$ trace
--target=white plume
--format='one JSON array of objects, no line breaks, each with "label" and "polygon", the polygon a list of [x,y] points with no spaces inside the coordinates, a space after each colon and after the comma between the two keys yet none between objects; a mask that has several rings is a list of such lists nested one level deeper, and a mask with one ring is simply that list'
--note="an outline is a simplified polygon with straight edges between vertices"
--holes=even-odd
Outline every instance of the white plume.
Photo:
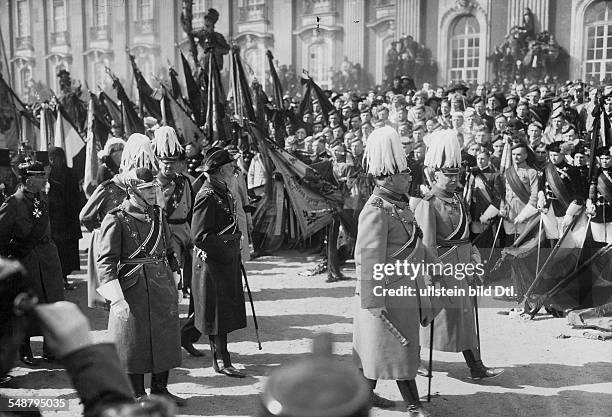
[{"label": "white plume", "polygon": [[183,153],[183,149],[173,128],[169,126],[162,126],[154,131],[154,138],[152,142],[153,153],[158,157],[171,157]]},{"label": "white plume", "polygon": [[152,149],[151,142],[147,136],[138,133],[134,133],[129,138],[124,148],[120,167],[122,172],[126,172],[133,169],[140,168],[148,168],[152,170],[157,170],[154,154]]},{"label": "white plume", "polygon": [[375,177],[387,175],[392,175],[406,170],[408,166],[406,155],[398,134],[396,130],[388,126],[376,129],[369,135],[364,153],[364,161],[367,168],[367,172]]},{"label": "white plume", "polygon": [[456,168],[461,166],[462,157],[461,154],[461,145],[456,132],[450,129],[446,129],[432,132],[430,137],[429,146],[425,156],[424,165],[430,168],[436,169],[441,168]]}]

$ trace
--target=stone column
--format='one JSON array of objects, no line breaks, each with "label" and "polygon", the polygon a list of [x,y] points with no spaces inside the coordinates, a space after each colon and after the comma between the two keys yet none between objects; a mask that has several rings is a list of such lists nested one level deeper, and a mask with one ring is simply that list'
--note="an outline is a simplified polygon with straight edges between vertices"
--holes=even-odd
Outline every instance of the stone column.
[{"label": "stone column", "polygon": [[358,0],[345,0],[344,5],[344,35],[343,48],[344,56],[348,57],[348,60],[353,63],[360,63],[363,67],[364,63],[365,14],[365,2]]},{"label": "stone column", "polygon": [[421,0],[397,0],[396,6],[397,8],[397,24],[396,39],[398,40],[405,36],[412,36],[417,43],[421,41],[420,29],[421,11]]},{"label": "stone column", "polygon": [[507,26],[508,30],[512,27],[518,25],[522,25],[523,17],[523,12],[525,8],[530,8],[533,14],[534,13],[536,33],[538,33],[549,29],[549,4],[550,0],[509,0],[508,7],[508,17]]}]

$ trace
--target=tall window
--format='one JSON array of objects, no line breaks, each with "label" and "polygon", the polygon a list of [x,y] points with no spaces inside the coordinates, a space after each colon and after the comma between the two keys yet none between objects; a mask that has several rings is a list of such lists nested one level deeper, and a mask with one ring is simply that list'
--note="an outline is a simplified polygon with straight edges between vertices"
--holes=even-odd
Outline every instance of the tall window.
[{"label": "tall window", "polygon": [[585,14],[585,19],[586,43],[585,48],[586,54],[584,66],[585,78],[587,82],[592,80],[599,81],[607,77],[612,77],[612,1],[600,1],[590,6]]},{"label": "tall window", "polygon": [[136,21],[141,21],[153,19],[153,7],[152,0],[137,0],[136,17]]},{"label": "tall window", "polygon": [[322,42],[311,44],[308,50],[308,68],[310,76],[319,84],[327,84],[329,75],[328,70],[331,65],[328,56],[328,45]]},{"label": "tall window", "polygon": [[108,4],[108,0],[94,0],[94,26],[99,27],[106,26],[108,21],[108,10],[109,12]]},{"label": "tall window", "polygon": [[58,32],[63,32],[67,30],[66,19],[66,9],[65,0],[53,0],[53,32],[57,33]]},{"label": "tall window", "polygon": [[450,45],[451,56],[450,60],[449,81],[459,81],[472,82],[477,81],[478,77],[480,40],[478,20],[474,17],[465,15],[458,18],[451,30]]},{"label": "tall window", "polygon": [[29,7],[28,0],[19,0],[17,3],[17,37],[23,37],[30,35]]}]

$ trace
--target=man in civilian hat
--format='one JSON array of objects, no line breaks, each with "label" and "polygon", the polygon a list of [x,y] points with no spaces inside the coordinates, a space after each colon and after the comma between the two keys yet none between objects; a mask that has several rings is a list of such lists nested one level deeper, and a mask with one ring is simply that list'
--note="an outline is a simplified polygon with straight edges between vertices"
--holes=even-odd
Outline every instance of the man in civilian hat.
[{"label": "man in civilian hat", "polygon": [[213,147],[206,154],[201,170],[206,173],[207,179],[197,195],[194,206],[191,233],[194,246],[194,257],[192,291],[195,309],[195,328],[209,337],[212,354],[213,369],[217,372],[232,377],[245,378],[245,374],[233,366],[227,346],[229,333],[246,327],[246,315],[244,294],[242,284],[240,249],[240,234],[236,214],[236,202],[228,187],[234,176],[234,160],[226,149]]},{"label": "man in civilian hat", "polygon": [[96,291],[111,303],[108,328],[117,345],[119,355],[125,367],[137,399],[145,398],[144,374],[151,373],[151,394],[165,396],[180,406],[185,404],[185,400],[170,393],[167,388],[170,369],[181,365],[180,328],[178,309],[178,274],[179,268],[173,248],[172,236],[162,209],[156,205],[158,186],[151,170],[147,168],[138,168],[130,172],[130,180],[127,189],[128,199],[108,213],[102,222],[99,239],[98,270],[101,285]]}]

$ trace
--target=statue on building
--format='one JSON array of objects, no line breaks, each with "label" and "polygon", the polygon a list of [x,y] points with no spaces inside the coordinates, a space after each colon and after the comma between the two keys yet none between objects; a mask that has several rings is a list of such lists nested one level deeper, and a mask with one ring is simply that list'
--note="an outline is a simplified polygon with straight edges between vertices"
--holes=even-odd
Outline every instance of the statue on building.
[{"label": "statue on building", "polygon": [[189,40],[191,53],[196,63],[196,72],[195,77],[198,81],[200,85],[206,88],[208,80],[208,75],[209,57],[214,56],[221,75],[223,76],[223,55],[229,54],[230,46],[223,35],[215,31],[215,25],[220,17],[217,9],[209,8],[204,17],[204,25],[202,28],[194,29],[192,23],[193,19],[192,6],[192,0],[183,0],[183,9],[181,15],[181,22],[183,29],[188,36]]},{"label": "statue on building", "polygon": [[72,79],[70,73],[65,69],[61,69],[57,74],[59,81],[60,91],[59,102],[66,111],[71,120],[76,126],[79,132],[82,133],[86,130],[87,112],[87,104],[82,98],[82,88],[81,83]]},{"label": "statue on building", "polygon": [[496,47],[494,52],[489,58],[493,63],[493,67],[497,82],[511,82],[517,79],[524,79],[539,80],[548,75],[556,75],[561,77],[566,73],[567,62],[563,57],[567,55],[558,44],[552,34],[547,31],[535,34],[535,18],[530,9],[526,7],[523,17],[522,25],[513,26],[506,37],[504,43]]},{"label": "statue on building", "polygon": [[[435,81],[437,67],[433,61],[431,51],[422,44],[417,43],[412,36],[405,36],[398,42],[392,42],[390,49],[386,52],[385,73],[386,81],[389,86],[395,77],[407,76],[414,79],[418,82],[430,82]],[[399,43],[400,49],[396,50]]]}]

